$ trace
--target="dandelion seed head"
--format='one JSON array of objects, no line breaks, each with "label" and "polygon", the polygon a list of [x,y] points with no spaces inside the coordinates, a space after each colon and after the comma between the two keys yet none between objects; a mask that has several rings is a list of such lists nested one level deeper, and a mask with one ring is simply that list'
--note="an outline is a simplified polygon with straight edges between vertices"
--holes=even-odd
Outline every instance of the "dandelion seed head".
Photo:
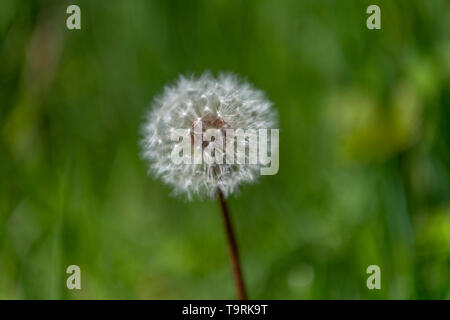
[{"label": "dandelion seed head", "polygon": [[[226,129],[252,129],[256,130],[274,128],[277,124],[277,114],[263,92],[230,73],[221,73],[217,78],[207,72],[197,78],[180,76],[173,86],[166,86],[161,95],[155,98],[143,128],[143,137],[142,142],[143,156],[149,163],[151,172],[173,188],[175,194],[184,194],[190,199],[195,196],[202,198],[214,198],[219,187],[226,197],[237,191],[242,184],[255,182],[259,176],[260,164],[240,164],[208,164],[204,162],[200,164],[187,164],[183,163],[175,164],[171,159],[171,153],[178,141],[171,141],[171,132],[175,129],[188,129],[192,136],[203,133],[195,132],[195,124],[201,122],[203,131],[210,129],[217,129],[225,133]],[[203,150],[208,144],[207,140],[202,146],[193,147]],[[249,144],[246,139],[240,143]],[[203,153],[204,158],[211,155]]]}]

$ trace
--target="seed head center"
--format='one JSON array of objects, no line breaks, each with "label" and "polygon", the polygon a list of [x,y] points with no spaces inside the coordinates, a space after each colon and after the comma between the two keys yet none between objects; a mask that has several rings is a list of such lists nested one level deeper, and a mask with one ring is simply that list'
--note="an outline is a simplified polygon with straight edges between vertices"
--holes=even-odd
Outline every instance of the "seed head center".
[{"label": "seed head center", "polygon": [[[223,118],[215,114],[209,114],[204,116],[200,119],[195,121],[191,126],[190,131],[191,138],[191,142],[194,143],[194,136],[201,134],[202,144],[203,149],[207,147],[210,141],[203,141],[203,135],[207,129],[217,129],[221,131],[223,137],[225,137],[226,131],[230,126],[228,124]],[[201,121],[201,132],[197,132],[199,124]],[[213,141],[216,140],[214,136],[210,139]]]}]

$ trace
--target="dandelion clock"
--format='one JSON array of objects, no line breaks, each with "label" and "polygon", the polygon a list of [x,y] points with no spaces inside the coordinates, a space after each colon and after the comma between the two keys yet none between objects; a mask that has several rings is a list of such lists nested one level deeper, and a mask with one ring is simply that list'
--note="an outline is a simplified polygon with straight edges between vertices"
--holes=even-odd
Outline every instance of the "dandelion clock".
[{"label": "dandelion clock", "polygon": [[[161,95],[155,98],[143,127],[142,152],[144,158],[148,161],[150,168],[149,172],[163,181],[172,188],[174,194],[191,199],[195,197],[205,200],[218,198],[226,233],[238,299],[246,299],[247,295],[241,269],[237,245],[226,200],[231,194],[236,193],[241,185],[256,182],[261,174],[274,174],[278,169],[278,143],[277,114],[263,92],[232,74],[224,73],[215,78],[211,73],[206,73],[197,78],[180,76],[173,85],[165,87]],[[273,169],[275,163],[276,171],[266,169],[270,161]]]}]

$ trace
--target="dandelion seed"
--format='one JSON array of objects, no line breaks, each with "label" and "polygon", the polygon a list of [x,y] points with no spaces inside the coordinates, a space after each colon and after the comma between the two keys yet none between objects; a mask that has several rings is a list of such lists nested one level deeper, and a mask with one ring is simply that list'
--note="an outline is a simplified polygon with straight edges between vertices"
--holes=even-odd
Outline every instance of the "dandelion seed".
[{"label": "dandelion seed", "polygon": [[[275,128],[277,116],[265,94],[232,74],[224,73],[215,78],[208,72],[197,78],[181,76],[173,86],[167,86],[161,95],[155,99],[152,109],[149,113],[144,127],[143,150],[143,156],[149,161],[151,170],[166,183],[172,187],[175,194],[185,194],[190,199],[195,196],[202,198],[216,198],[218,188],[224,193],[225,198],[237,191],[242,184],[255,182],[259,176],[260,165],[256,164],[235,165],[231,164],[176,164],[171,161],[170,153],[178,142],[171,140],[170,130],[175,126],[186,129],[193,128],[196,122],[202,122],[203,127],[223,130],[228,129],[266,129]],[[191,184],[184,183],[189,179]]]}]

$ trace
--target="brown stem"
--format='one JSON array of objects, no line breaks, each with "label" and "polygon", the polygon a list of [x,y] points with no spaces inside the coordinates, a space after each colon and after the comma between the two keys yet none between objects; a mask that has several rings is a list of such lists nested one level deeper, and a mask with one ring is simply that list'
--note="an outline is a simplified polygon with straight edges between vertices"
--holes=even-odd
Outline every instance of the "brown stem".
[{"label": "brown stem", "polygon": [[225,197],[222,191],[218,188],[218,196],[222,214],[223,222],[224,222],[227,239],[232,268],[236,289],[238,299],[243,300],[247,300],[247,296],[243,277],[241,269],[238,248],[232,225],[230,215]]}]

